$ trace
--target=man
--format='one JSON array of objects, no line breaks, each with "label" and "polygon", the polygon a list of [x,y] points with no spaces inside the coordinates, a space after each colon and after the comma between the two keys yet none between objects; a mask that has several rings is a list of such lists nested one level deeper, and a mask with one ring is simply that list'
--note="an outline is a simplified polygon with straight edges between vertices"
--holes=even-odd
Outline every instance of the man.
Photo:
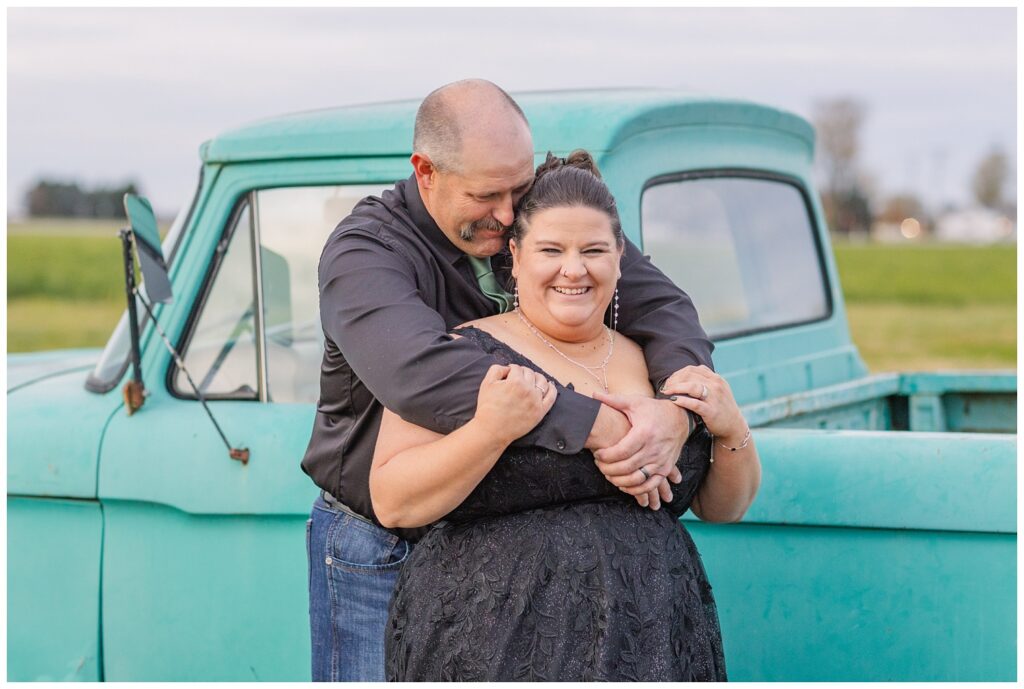
[{"label": "man", "polygon": [[[472,418],[481,379],[495,360],[466,339],[452,339],[445,333],[454,326],[508,308],[488,261],[507,258],[504,230],[513,222],[513,207],[532,185],[534,152],[529,126],[519,106],[501,89],[487,81],[467,80],[442,87],[425,98],[417,114],[412,157],[413,175],[378,198],[365,198],[329,237],[319,263],[320,307],[325,340],[320,397],[312,435],[302,467],[324,492],[314,505],[309,530],[310,608],[314,680],[383,680],[383,639],[388,605],[399,567],[423,529],[386,531],[376,522],[369,494],[368,477],[383,404],[414,424],[448,433]],[[570,455],[584,447],[594,450],[601,470],[653,509],[670,496],[667,480],[689,431],[688,419],[676,405],[660,400],[637,400],[619,410],[566,390],[542,422],[520,441]],[[621,264],[619,329],[642,344],[656,385],[685,365],[710,364],[711,348],[689,299],[629,243]],[[509,267],[502,260],[495,271],[500,279]]]}]

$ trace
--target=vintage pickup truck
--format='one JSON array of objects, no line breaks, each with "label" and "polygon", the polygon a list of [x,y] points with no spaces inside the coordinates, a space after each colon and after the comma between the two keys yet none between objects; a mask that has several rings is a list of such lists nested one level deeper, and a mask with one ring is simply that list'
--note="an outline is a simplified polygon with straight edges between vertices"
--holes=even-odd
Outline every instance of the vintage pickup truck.
[{"label": "vintage pickup truck", "polygon": [[[728,380],[754,428],[763,463],[763,487],[742,524],[711,525],[686,516],[717,596],[730,678],[737,680],[1014,680],[1016,676],[1016,377],[1014,373],[868,374],[848,331],[840,285],[812,175],[814,129],[794,114],[752,103],[643,90],[518,93],[533,128],[537,155],[582,147],[594,152],[619,204],[626,233],[693,297],[716,346],[715,366]],[[127,314],[103,351],[70,351],[8,357],[8,680],[308,680],[310,671],[304,526],[316,488],[298,468],[312,425],[322,341],[317,309],[316,263],[325,237],[357,200],[409,175],[413,100],[298,114],[232,130],[202,145],[197,191],[163,241],[174,299],[155,308],[156,320],[177,348],[228,440],[250,451],[248,463],[233,460],[149,318],[141,317],[141,375],[148,392],[142,409],[127,415],[121,387],[131,375]]]}]

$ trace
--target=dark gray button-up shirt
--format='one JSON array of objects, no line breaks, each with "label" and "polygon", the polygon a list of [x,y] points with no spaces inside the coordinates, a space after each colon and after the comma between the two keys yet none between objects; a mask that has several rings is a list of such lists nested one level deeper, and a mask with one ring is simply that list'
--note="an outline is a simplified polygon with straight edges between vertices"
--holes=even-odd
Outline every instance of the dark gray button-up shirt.
[{"label": "dark gray button-up shirt", "polygon": [[[483,294],[465,255],[449,241],[424,207],[413,176],[377,197],[369,197],[360,202],[328,238],[319,263],[320,312],[325,341],[320,394],[312,434],[301,468],[318,484],[355,511],[376,522],[369,494],[368,477],[382,414],[382,404],[412,423],[446,434],[472,418],[481,380],[495,360],[467,339],[452,339],[447,333],[458,324],[495,314],[497,305]],[[693,364],[711,365],[712,345],[700,325],[692,301],[627,241],[620,282],[619,330],[643,346],[651,377],[656,386],[675,370]],[[569,454],[581,451],[596,418],[600,403],[574,392],[562,392],[543,422],[516,444],[531,444]],[[511,261],[506,251],[491,259],[500,283],[506,285]],[[396,534],[414,540],[425,530],[395,529]]]}]

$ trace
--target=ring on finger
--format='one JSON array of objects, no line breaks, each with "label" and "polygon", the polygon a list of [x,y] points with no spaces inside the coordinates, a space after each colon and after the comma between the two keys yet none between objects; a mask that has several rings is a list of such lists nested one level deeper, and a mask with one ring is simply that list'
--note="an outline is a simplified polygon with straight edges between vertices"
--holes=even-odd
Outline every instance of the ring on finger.
[{"label": "ring on finger", "polygon": [[645,467],[641,467],[640,466],[639,471],[643,474],[645,481],[650,479],[651,477],[650,473],[647,471]]},{"label": "ring on finger", "polygon": [[702,391],[700,397],[702,401],[706,400],[709,392],[709,390],[705,383],[704,385],[702,382]]},{"label": "ring on finger", "polygon": [[534,385],[542,394],[546,394],[546,388],[536,383]]}]

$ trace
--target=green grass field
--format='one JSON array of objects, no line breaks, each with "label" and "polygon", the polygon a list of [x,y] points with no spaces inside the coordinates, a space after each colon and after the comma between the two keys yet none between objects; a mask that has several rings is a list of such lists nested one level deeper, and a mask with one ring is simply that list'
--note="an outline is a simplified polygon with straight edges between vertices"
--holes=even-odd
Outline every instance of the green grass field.
[{"label": "green grass field", "polygon": [[1004,245],[973,247],[958,245],[857,245],[833,242],[846,301],[854,303],[902,303],[913,305],[969,306],[979,304],[1016,305],[1016,247]]},{"label": "green grass field", "polygon": [[8,352],[16,352],[63,348],[103,346],[126,304],[122,274],[121,244],[116,234],[122,223],[115,221],[82,221],[55,219],[9,223],[7,239],[7,302]]},{"label": "green grass field", "polygon": [[[1016,246],[973,247],[938,245],[903,246],[835,244],[836,257],[845,294],[852,335],[871,371],[1016,367]],[[12,352],[59,348],[102,346],[117,321],[125,303],[117,221],[35,221],[8,225],[8,350]]]},{"label": "green grass field", "polygon": [[8,270],[7,293],[9,301],[32,298],[46,298],[102,302],[120,299],[123,303],[125,298],[120,240],[115,236],[107,237],[93,236],[17,235],[8,234]]},{"label": "green grass field", "polygon": [[836,242],[834,246],[852,335],[871,371],[983,368],[1016,369],[1016,246],[917,245],[913,246],[855,245]]}]

